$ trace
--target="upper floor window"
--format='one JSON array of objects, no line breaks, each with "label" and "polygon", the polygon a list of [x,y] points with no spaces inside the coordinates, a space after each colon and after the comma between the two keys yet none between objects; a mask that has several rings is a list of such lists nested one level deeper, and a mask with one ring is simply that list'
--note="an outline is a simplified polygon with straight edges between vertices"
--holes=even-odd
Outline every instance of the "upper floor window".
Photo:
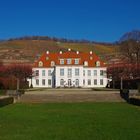
[{"label": "upper floor window", "polygon": [[42,76],[45,76],[45,70],[42,70]]},{"label": "upper floor window", "polygon": [[64,69],[60,69],[60,76],[64,76]]},{"label": "upper floor window", "polygon": [[104,75],[104,71],[102,70],[100,70],[100,76],[103,76]]},{"label": "upper floor window", "polygon": [[99,67],[100,65],[100,61],[96,61],[96,66]]},{"label": "upper floor window", "polygon": [[83,70],[83,76],[85,76],[85,70]]},{"label": "upper floor window", "polygon": [[51,74],[51,70],[48,70],[48,76],[49,76],[53,75]]},{"label": "upper floor window", "polygon": [[71,64],[72,62],[72,60],[71,59],[67,59],[67,64]]},{"label": "upper floor window", "polygon": [[79,59],[75,59],[75,64],[79,64]]},{"label": "upper floor window", "polygon": [[35,76],[39,76],[39,70],[36,70],[35,72]]},{"label": "upper floor window", "polygon": [[53,61],[51,61],[51,65],[52,67],[55,66],[55,62]]},{"label": "upper floor window", "polygon": [[88,70],[88,76],[91,76],[91,70]]},{"label": "upper floor window", "polygon": [[79,76],[79,69],[77,67],[75,70],[75,76]]},{"label": "upper floor window", "polygon": [[43,62],[41,61],[39,61],[38,66],[41,67],[43,66]]},{"label": "upper floor window", "polygon": [[60,64],[64,64],[64,59],[60,59]]},{"label": "upper floor window", "polygon": [[94,70],[94,76],[97,76],[97,70]]},{"label": "upper floor window", "polygon": [[72,77],[72,69],[68,69],[68,77]]}]

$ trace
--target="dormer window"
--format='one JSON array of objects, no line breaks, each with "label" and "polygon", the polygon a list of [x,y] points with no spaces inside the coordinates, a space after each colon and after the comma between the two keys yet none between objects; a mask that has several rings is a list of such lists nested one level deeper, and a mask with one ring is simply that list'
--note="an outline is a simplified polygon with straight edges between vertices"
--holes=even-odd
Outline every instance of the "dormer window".
[{"label": "dormer window", "polygon": [[49,60],[49,57],[46,57],[46,60]]},{"label": "dormer window", "polygon": [[84,66],[88,66],[88,62],[86,61],[84,61]]},{"label": "dormer window", "polygon": [[75,64],[79,64],[79,59],[75,59]]},{"label": "dormer window", "polygon": [[43,62],[41,61],[39,61],[38,66],[41,67],[43,66]]},{"label": "dormer window", "polygon": [[71,59],[67,59],[67,64],[71,64],[72,62],[72,60]]},{"label": "dormer window", "polygon": [[62,64],[64,64],[64,59],[60,59],[60,64],[64,65]]},{"label": "dormer window", "polygon": [[94,57],[90,56],[90,60],[93,60],[93,58]]},{"label": "dormer window", "polygon": [[55,62],[53,61],[51,61],[51,67],[55,66]]},{"label": "dormer window", "polygon": [[99,67],[100,65],[100,61],[96,61],[96,66]]}]

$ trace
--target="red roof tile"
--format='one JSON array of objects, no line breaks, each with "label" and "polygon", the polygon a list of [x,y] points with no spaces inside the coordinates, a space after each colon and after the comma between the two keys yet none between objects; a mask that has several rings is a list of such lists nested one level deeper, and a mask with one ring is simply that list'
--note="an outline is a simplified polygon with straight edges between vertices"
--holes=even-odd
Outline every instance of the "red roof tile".
[{"label": "red roof tile", "polygon": [[[41,60],[43,62],[43,66],[41,67],[51,67],[51,62],[54,61],[55,63],[55,65],[63,65],[61,66],[70,65],[83,65],[86,60],[88,63],[88,67],[94,67],[96,66],[96,62],[99,61],[100,61],[100,67],[105,67],[104,62],[100,60],[100,58],[94,53],[79,52],[79,54],[76,52],[68,51],[66,52],[62,52],[62,54],[58,53],[43,53],[41,57],[39,58],[37,62],[35,62],[34,67],[39,67],[38,64]],[[79,64],[74,64],[74,59],[77,59],[75,58],[79,58]],[[65,60],[70,59],[68,58],[72,59],[72,63],[71,64],[67,64],[67,61]],[[60,59],[64,59],[64,64],[60,64]]]}]

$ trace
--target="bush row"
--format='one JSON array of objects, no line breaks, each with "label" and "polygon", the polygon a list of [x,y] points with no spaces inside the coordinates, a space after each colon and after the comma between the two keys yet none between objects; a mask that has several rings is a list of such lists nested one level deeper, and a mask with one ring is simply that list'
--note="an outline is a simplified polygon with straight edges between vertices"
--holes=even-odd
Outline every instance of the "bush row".
[{"label": "bush row", "polygon": [[12,97],[4,97],[6,98],[1,98],[0,101],[0,107],[10,104],[12,104],[14,102],[14,98]]}]

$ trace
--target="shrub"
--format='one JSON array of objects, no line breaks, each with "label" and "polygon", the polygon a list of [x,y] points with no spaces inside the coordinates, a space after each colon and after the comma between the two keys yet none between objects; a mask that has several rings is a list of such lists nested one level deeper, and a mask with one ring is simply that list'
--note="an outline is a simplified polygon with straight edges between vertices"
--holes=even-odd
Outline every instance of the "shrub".
[{"label": "shrub", "polygon": [[0,99],[0,107],[10,104],[12,104],[14,102],[14,98],[12,97],[8,97]]}]

